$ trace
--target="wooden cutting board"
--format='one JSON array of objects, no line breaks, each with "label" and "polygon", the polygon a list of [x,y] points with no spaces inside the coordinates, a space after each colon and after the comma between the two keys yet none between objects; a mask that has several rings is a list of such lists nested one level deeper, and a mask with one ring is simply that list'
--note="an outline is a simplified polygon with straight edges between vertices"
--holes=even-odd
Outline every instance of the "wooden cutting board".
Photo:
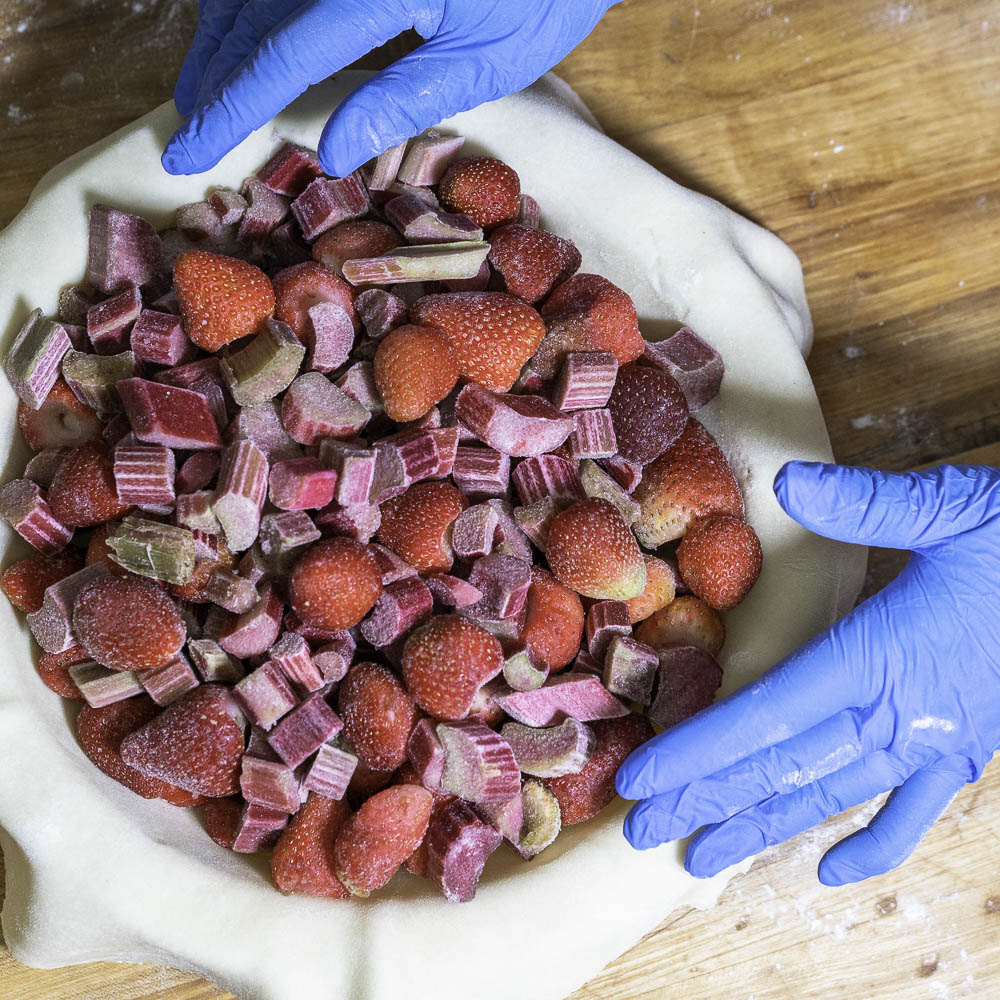
[{"label": "wooden cutting board", "polygon": [[[838,458],[895,470],[954,460],[1000,465],[1000,292],[996,275],[1000,266],[1000,89],[995,60],[1000,31],[1000,2],[985,0],[842,0],[835,4],[741,0],[625,0],[557,70],[580,92],[610,134],[670,176],[747,214],[786,239],[802,258],[817,334],[810,364]],[[874,808],[865,806],[767,853],[708,911],[678,911],[572,999],[637,1000],[648,998],[791,1000],[895,996],[899,1000],[1000,996],[999,772],[994,764],[979,783],[961,793],[906,866],[853,888],[825,889],[815,881],[815,866],[824,849],[868,819]],[[109,0],[104,4],[0,0],[0,227],[13,216],[45,169],[166,99],[194,27],[194,0]],[[100,964],[53,971],[24,969],[0,947],[0,996],[26,1000],[206,1000],[229,995],[192,975],[147,966]],[[883,586],[903,564],[897,553],[875,553],[867,591]],[[378,67],[409,42],[404,38],[366,62]]]}]

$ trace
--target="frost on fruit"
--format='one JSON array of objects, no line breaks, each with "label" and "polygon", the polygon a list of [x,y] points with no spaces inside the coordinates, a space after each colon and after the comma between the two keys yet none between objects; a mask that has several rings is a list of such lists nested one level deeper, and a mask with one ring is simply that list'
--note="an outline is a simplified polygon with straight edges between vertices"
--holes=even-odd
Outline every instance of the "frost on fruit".
[{"label": "frost on fruit", "polygon": [[12,387],[19,398],[27,407],[38,410],[59,377],[62,359],[71,346],[69,337],[63,325],[42,317],[41,309],[35,309],[17,334],[4,359],[4,370]]},{"label": "frost on fruit", "polygon": [[441,788],[470,802],[495,802],[507,800],[517,793],[520,786],[520,771],[510,745],[497,733],[477,719],[468,719],[457,722],[437,725],[437,734],[445,753],[445,760],[441,783]]},{"label": "frost on fruit", "polygon": [[586,637],[588,649],[597,662],[602,662],[608,647],[615,636],[630,636],[632,631],[630,613],[626,602],[612,600],[604,600],[593,603],[586,613]]},{"label": "frost on fruit", "polygon": [[667,372],[676,380],[685,396],[690,411],[696,411],[712,400],[718,393],[724,373],[724,365],[720,354],[688,326],[682,328],[660,342],[646,342],[643,358],[653,366]]},{"label": "frost on fruit", "polygon": [[274,644],[280,631],[283,609],[283,605],[272,584],[263,584],[258,600],[250,609],[231,620],[224,628],[219,638],[219,646],[238,658],[243,659],[264,653]]},{"label": "frost on fruit", "polygon": [[345,630],[337,633],[335,637],[317,648],[313,654],[313,661],[322,674],[326,683],[336,683],[344,678],[353,660],[355,651],[355,642],[352,634]]},{"label": "frost on fruit", "polygon": [[467,497],[503,497],[507,492],[510,474],[510,456],[488,447],[458,444],[452,474],[454,482]]},{"label": "frost on fruit", "polygon": [[506,801],[494,803],[477,803],[474,807],[475,812],[492,825],[504,838],[516,845],[520,838],[524,823],[524,806],[521,790],[517,794]]},{"label": "frost on fruit", "polygon": [[270,467],[268,493],[269,499],[275,506],[288,511],[297,511],[322,508],[333,499],[338,480],[338,471],[326,467],[315,457],[304,457],[275,463]]},{"label": "frost on fruit", "polygon": [[536,777],[551,778],[580,772],[591,756],[595,746],[595,736],[591,728],[573,718],[568,718],[559,725],[545,728],[530,727],[516,722],[504,723],[500,734],[510,744],[522,772]]},{"label": "frost on fruit", "polygon": [[618,361],[614,354],[609,352],[569,352],[566,357],[553,391],[553,403],[560,409],[570,411],[606,407],[618,374]]},{"label": "frost on fruit", "polygon": [[549,670],[547,665],[536,655],[529,645],[506,657],[503,670],[503,676],[508,685],[515,691],[528,691],[537,689],[543,685],[548,676]]},{"label": "frost on fruit", "polygon": [[256,853],[274,845],[280,834],[288,824],[289,816],[287,812],[269,807],[259,803],[250,802],[244,807],[237,824],[232,849],[238,853]]},{"label": "frost on fruit", "polygon": [[369,198],[359,173],[356,171],[344,178],[338,179],[316,177],[291,204],[291,211],[301,228],[305,238],[310,241],[339,223],[352,218],[358,218],[366,214],[369,208]]},{"label": "frost on fruit", "polygon": [[369,420],[370,414],[360,403],[348,396],[319,372],[307,372],[292,381],[282,401],[282,422],[285,429],[292,438],[302,444],[311,445],[324,438],[348,439],[353,437]]},{"label": "frost on fruit", "polygon": [[265,243],[269,235],[286,217],[289,211],[289,202],[287,198],[275,192],[256,178],[250,177],[244,181],[241,193],[247,204],[240,221],[237,236],[240,243],[258,247]]},{"label": "frost on fruit", "polygon": [[268,653],[272,661],[278,665],[290,680],[309,692],[316,691],[323,687],[325,679],[313,660],[309,645],[300,634],[286,631],[270,649]]},{"label": "frost on fruit", "polygon": [[60,522],[53,514],[44,495],[37,484],[27,479],[18,479],[7,483],[0,490],[0,517],[37,550],[45,554],[53,554],[64,549],[72,537],[73,530]]},{"label": "frost on fruit", "polygon": [[240,406],[253,406],[266,402],[285,390],[296,376],[305,356],[306,348],[288,325],[269,317],[247,345],[220,360],[221,371],[234,401]]},{"label": "frost on fruit", "polygon": [[180,317],[174,314],[147,309],[143,309],[131,330],[130,342],[131,350],[137,360],[157,365],[176,365],[194,354],[195,348],[185,333]]},{"label": "frost on fruit", "polygon": [[90,211],[90,219],[87,276],[88,283],[107,295],[127,283],[143,285],[150,281],[160,266],[163,252],[160,237],[150,223],[136,215],[101,204],[95,204]]},{"label": "frost on fruit", "polygon": [[551,726],[571,717],[582,722],[628,715],[628,708],[605,689],[597,676],[590,674],[566,673],[549,678],[545,685],[535,690],[510,693],[497,698],[497,702],[511,718],[526,725],[537,727]]},{"label": "frost on fruit", "polygon": [[434,721],[425,717],[417,723],[410,735],[407,744],[407,755],[421,783],[430,791],[435,793],[440,791],[445,764],[445,751],[437,735]]},{"label": "frost on fruit", "polygon": [[688,417],[687,403],[679,385],[670,375],[663,371],[632,364],[621,368],[608,404],[617,442],[617,452],[624,459],[644,466],[660,456],[684,431]]},{"label": "frost on fruit", "polygon": [[649,706],[659,665],[659,658],[656,650],[628,635],[617,635],[612,637],[604,656],[603,681],[609,691],[627,700]]},{"label": "frost on fruit", "polygon": [[306,338],[309,354],[306,363],[308,369],[326,373],[336,370],[348,360],[355,340],[355,329],[353,319],[342,306],[333,302],[319,302],[308,310],[310,322],[307,327]]},{"label": "frost on fruit", "polygon": [[492,553],[496,531],[499,523],[498,515],[494,509],[484,504],[472,506],[461,512],[452,524],[452,546],[456,554],[463,559],[470,560]]},{"label": "frost on fruit", "polygon": [[406,303],[398,296],[382,288],[371,288],[359,293],[354,303],[356,311],[368,335],[373,338],[380,339],[394,329],[407,323],[409,318],[409,312]]},{"label": "frost on fruit", "polygon": [[27,614],[27,622],[35,639],[44,651],[50,653],[63,652],[76,643],[72,633],[71,622],[73,604],[77,596],[86,585],[97,578],[109,575],[106,567],[100,563],[93,563],[49,586],[44,592],[42,605],[38,611]]},{"label": "frost on fruit", "polygon": [[205,396],[198,392],[133,377],[117,382],[116,387],[134,433],[142,441],[161,444],[167,447],[194,450],[220,448],[221,442],[217,425]]},{"label": "frost on fruit", "polygon": [[432,821],[427,833],[428,855],[428,875],[437,883],[446,899],[451,902],[466,902],[474,898],[477,885],[487,859],[502,842],[502,836],[493,826],[482,819],[464,802],[456,800],[439,811]]},{"label": "frost on fruit", "polygon": [[512,456],[526,456],[539,455],[557,448],[572,433],[573,420],[540,396],[523,396],[493,392],[475,383],[471,383],[461,390],[456,406],[456,414],[465,426],[479,439],[501,453]]},{"label": "frost on fruit", "polygon": [[614,456],[618,450],[615,432],[610,410],[606,408],[589,410],[578,410],[573,413],[574,429],[566,443],[573,460],[608,458]]},{"label": "frost on fruit", "polygon": [[434,599],[445,607],[464,608],[474,604],[482,599],[483,595],[480,590],[467,581],[449,574],[438,573],[429,575],[425,581]]},{"label": "frost on fruit", "polygon": [[121,445],[115,448],[113,456],[113,472],[117,494],[120,501],[125,504],[151,505],[172,507],[175,500],[175,485],[176,465],[173,451],[161,445],[141,444]]}]

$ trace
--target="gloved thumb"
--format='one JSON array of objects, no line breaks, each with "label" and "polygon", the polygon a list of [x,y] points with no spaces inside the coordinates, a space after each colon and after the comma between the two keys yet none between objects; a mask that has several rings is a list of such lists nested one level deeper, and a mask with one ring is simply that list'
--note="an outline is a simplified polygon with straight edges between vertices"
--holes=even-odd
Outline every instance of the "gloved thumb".
[{"label": "gloved thumb", "polygon": [[789,462],[778,472],[773,486],[779,503],[791,517],[815,533],[840,541],[898,549],[921,549],[979,527],[989,517],[1000,517],[1000,479],[995,470],[979,466],[938,466],[922,472],[894,473],[866,468],[819,463]]}]

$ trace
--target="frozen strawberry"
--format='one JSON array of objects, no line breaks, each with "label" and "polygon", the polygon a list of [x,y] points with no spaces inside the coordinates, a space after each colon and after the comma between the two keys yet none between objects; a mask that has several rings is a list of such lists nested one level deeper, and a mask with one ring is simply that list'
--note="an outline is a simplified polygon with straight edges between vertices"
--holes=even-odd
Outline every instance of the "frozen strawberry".
[{"label": "frozen strawberry", "polygon": [[234,341],[255,333],[266,318],[272,314],[275,306],[274,290],[268,277],[258,268],[242,260],[198,250],[184,251],[177,257],[174,270],[174,288],[180,309],[184,330],[190,340],[207,351],[213,352]]},{"label": "frozen strawberry", "polygon": [[[426,878],[430,877],[428,867],[429,862],[428,851],[428,840],[426,834],[421,843],[405,861],[404,865],[407,871],[416,876]],[[447,805],[455,801],[457,797],[449,794],[436,794],[432,792],[433,800],[428,830]],[[397,774],[396,780],[398,784],[420,784],[419,779],[410,780],[409,773],[404,778],[405,766]]]},{"label": "frozen strawberry", "polygon": [[673,568],[661,559],[645,553],[643,557],[646,568],[646,585],[641,593],[627,602],[631,621],[633,625],[644,620],[674,600],[676,587],[676,579]]},{"label": "frozen strawberry", "polygon": [[725,456],[713,437],[696,419],[690,418],[683,433],[660,457],[645,467],[641,481],[632,496],[640,505],[641,513],[634,526],[637,537],[644,546],[652,548],[684,535],[693,521],[714,515],[725,514],[741,519],[744,515],[744,502],[734,475]]},{"label": "frozen strawberry", "polygon": [[439,200],[448,211],[463,213],[484,229],[514,220],[520,212],[520,182],[516,172],[500,160],[486,157],[471,157],[455,160],[441,179],[438,191]]},{"label": "frozen strawberry", "polygon": [[354,896],[366,896],[385,885],[406,859],[421,843],[426,833],[433,801],[430,793],[421,787],[410,785],[396,785],[375,794],[341,827],[333,846],[337,877]]},{"label": "frozen strawberry", "polygon": [[342,682],[338,692],[338,709],[344,724],[344,734],[353,747],[359,759],[374,770],[395,770],[407,759],[407,741],[420,716],[410,696],[396,677],[388,668],[374,663],[359,663],[352,667]]},{"label": "frozen strawberry", "polygon": [[298,559],[289,576],[288,589],[291,606],[305,624],[334,631],[355,626],[372,609],[382,592],[381,574],[377,562],[368,547],[351,538],[337,537],[317,542]]},{"label": "frozen strawberry", "polygon": [[98,562],[104,565],[112,575],[123,576],[127,571],[112,558],[113,551],[107,543],[108,531],[108,524],[102,524],[95,528],[88,543],[85,559],[85,565],[91,565]]},{"label": "frozen strawberry", "polygon": [[452,567],[453,555],[446,531],[458,515],[468,506],[468,502],[460,491],[448,482],[422,482],[409,487],[404,493],[385,502],[381,505],[382,519],[377,535],[378,541],[422,573],[446,572]]},{"label": "frozen strawberry", "polygon": [[93,441],[75,447],[66,457],[58,469],[48,492],[48,502],[54,516],[65,525],[72,527],[83,527],[96,525],[118,518],[129,509],[129,505],[119,502],[113,472],[113,463],[103,446]]},{"label": "frozen strawberry", "polygon": [[79,644],[59,653],[43,652],[39,658],[37,667],[40,678],[47,687],[62,697],[77,701],[84,701],[83,696],[69,672],[70,667],[89,661],[90,657]]},{"label": "frozen strawberry", "polygon": [[344,261],[379,257],[400,245],[403,241],[398,232],[390,225],[376,221],[352,219],[340,223],[322,235],[312,247],[312,254],[315,260],[341,275]]},{"label": "frozen strawberry", "polygon": [[275,318],[289,325],[302,342],[310,342],[312,337],[311,321],[308,310],[321,303],[328,302],[340,306],[348,315],[356,330],[358,323],[353,303],[353,293],[349,285],[337,273],[318,261],[306,261],[281,270],[272,278],[276,297]]},{"label": "frozen strawberry", "polygon": [[370,769],[359,760],[351,777],[347,788],[346,795],[347,800],[353,808],[357,808],[370,797],[387,786],[393,778],[395,772],[390,770],[383,771]]},{"label": "frozen strawberry", "polygon": [[618,453],[628,461],[644,466],[660,455],[682,434],[687,422],[688,410],[685,397],[677,382],[668,373],[633,364],[620,369],[608,403],[614,430]]},{"label": "frozen strawberry", "polygon": [[490,237],[491,248],[488,260],[503,278],[508,292],[532,304],[546,297],[553,288],[569,279],[578,269],[581,263],[581,254],[572,242],[548,232],[512,223],[496,230]]},{"label": "frozen strawberry", "polygon": [[739,518],[725,515],[694,522],[679,545],[677,553],[679,571],[689,589],[716,610],[728,610],[740,603],[754,585],[761,571],[763,557],[759,538],[753,528]]},{"label": "frozen strawberry", "polygon": [[0,579],[0,588],[15,607],[27,614],[36,611],[41,607],[44,593],[48,586],[83,568],[84,562],[79,550],[70,548],[53,555],[44,555],[29,557],[9,566]]},{"label": "frozen strawberry", "polygon": [[552,378],[559,372],[567,353],[574,351],[596,352],[605,351],[613,353],[621,365],[636,360],[643,352],[644,344],[639,328],[634,303],[624,291],[600,275],[581,273],[573,276],[554,290],[543,306],[541,312],[546,324],[547,335],[532,363],[532,369],[544,378]]},{"label": "frozen strawberry", "polygon": [[513,386],[524,364],[535,353],[545,332],[543,320],[533,308],[514,296],[499,292],[461,292],[425,296],[412,305],[410,313],[413,324],[438,328],[447,337],[454,351],[461,376],[495,391],[505,392]]},{"label": "frozen strawberry", "polygon": [[593,498],[578,502],[555,516],[551,523],[546,554],[550,568],[557,580],[583,596],[603,600],[625,601],[640,594],[646,585],[645,566],[639,546],[617,508],[606,500]]},{"label": "frozen strawberry", "polygon": [[244,721],[228,688],[215,684],[201,684],[121,741],[121,755],[123,760],[147,777],[159,778],[192,792],[212,797],[231,796],[240,790],[239,773],[244,747]]},{"label": "frozen strawberry", "polygon": [[129,735],[155,718],[162,711],[148,696],[140,695],[96,709],[86,705],[81,708],[76,721],[78,739],[85,755],[105,774],[144,798],[162,798],[174,805],[187,807],[199,804],[202,800],[201,795],[141,772],[126,762],[121,755],[122,743]]},{"label": "frozen strawberry", "polygon": [[597,721],[589,724],[596,738],[596,744],[590,759],[578,773],[543,780],[558,801],[564,827],[589,820],[615,798],[615,774],[629,754],[654,735],[652,727],[644,717],[632,713],[623,717]]},{"label": "frozen strawberry", "polygon": [[37,452],[44,449],[79,445],[99,437],[101,430],[101,423],[96,411],[76,397],[64,379],[58,378],[45,400],[38,409],[31,409],[22,402],[17,405],[17,422],[27,443]]},{"label": "frozen strawberry", "polygon": [[144,671],[161,666],[175,656],[186,640],[186,627],[177,606],[168,594],[153,581],[137,576],[116,577],[108,575],[93,580],[80,591],[73,604],[73,633],[93,660],[111,669]]},{"label": "frozen strawberry", "polygon": [[585,619],[583,606],[578,593],[557,581],[547,570],[534,566],[526,603],[526,617],[521,639],[552,673],[563,670],[574,658],[579,650]]},{"label": "frozen strawberry", "polygon": [[642,622],[635,631],[635,638],[658,650],[673,645],[697,645],[713,655],[717,657],[725,641],[725,626],[717,612],[699,598],[685,595],[677,598]]},{"label": "frozen strawberry", "polygon": [[462,719],[469,715],[479,690],[486,682],[500,673],[504,663],[503,651],[499,641],[478,624],[456,615],[434,616],[428,623],[415,630],[406,641],[402,655],[402,672],[407,688],[419,706],[437,718],[452,720]]},{"label": "frozen strawberry", "polygon": [[334,855],[334,844],[340,831],[350,816],[350,809],[344,800],[333,800],[311,791],[306,801],[294,816],[279,838],[273,850],[270,869],[272,882],[283,894],[293,893],[342,899],[349,898],[350,894],[337,877]]},{"label": "frozen strawberry", "polygon": [[418,420],[451,391],[458,379],[458,369],[454,353],[448,339],[441,333],[433,328],[405,325],[390,332],[379,344],[374,360],[375,383],[382,398],[386,415],[395,422]]},{"label": "frozen strawberry", "polygon": [[234,844],[241,814],[243,809],[243,802],[237,797],[208,799],[202,806],[202,817],[206,832],[213,841],[221,846],[231,850]]}]

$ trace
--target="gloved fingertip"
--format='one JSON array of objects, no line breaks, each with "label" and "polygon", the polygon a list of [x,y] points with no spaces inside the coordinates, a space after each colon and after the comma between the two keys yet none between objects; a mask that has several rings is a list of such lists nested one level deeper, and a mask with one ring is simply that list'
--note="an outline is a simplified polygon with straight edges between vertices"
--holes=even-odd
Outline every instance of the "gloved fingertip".
[{"label": "gloved fingertip", "polygon": [[371,124],[348,109],[341,107],[331,118],[323,132],[317,150],[321,165],[326,173],[333,177],[345,177],[386,148],[373,133]]},{"label": "gloved fingertip", "polygon": [[819,881],[824,885],[831,887],[836,887],[859,882],[882,873],[864,870],[847,860],[840,857],[835,848],[831,848],[824,856],[819,863],[817,873]]},{"label": "gloved fingertip", "polygon": [[786,508],[793,500],[791,495],[796,489],[804,486],[810,489],[814,489],[823,473],[828,467],[828,463],[809,461],[793,460],[785,463],[779,470],[775,477],[773,484],[773,489],[780,503]]},{"label": "gloved fingertip", "polygon": [[646,850],[664,843],[668,838],[661,836],[658,829],[657,814],[645,801],[635,804],[626,816],[623,831],[626,838],[632,847],[638,850]]},{"label": "gloved fingertip", "polygon": [[752,822],[730,819],[719,824],[710,826],[695,834],[688,847],[685,858],[685,869],[695,877],[710,877],[746,858],[761,852],[768,846],[764,833]]}]

